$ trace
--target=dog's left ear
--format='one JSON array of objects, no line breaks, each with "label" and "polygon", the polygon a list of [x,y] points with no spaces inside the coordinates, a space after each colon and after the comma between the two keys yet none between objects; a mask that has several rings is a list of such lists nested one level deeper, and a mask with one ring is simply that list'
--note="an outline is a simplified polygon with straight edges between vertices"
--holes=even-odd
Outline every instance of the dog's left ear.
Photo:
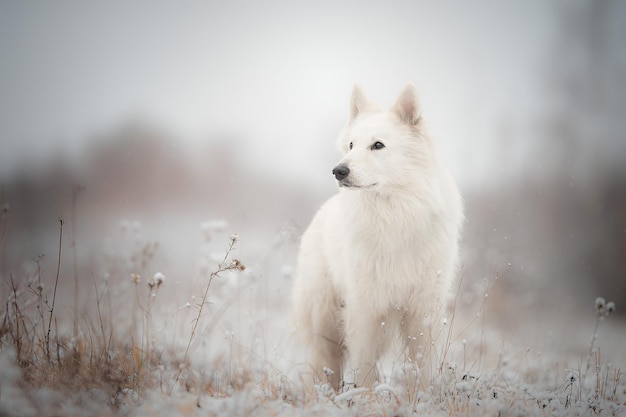
[{"label": "dog's left ear", "polygon": [[403,122],[411,126],[417,125],[421,116],[421,108],[418,101],[416,88],[413,83],[407,83],[400,93],[393,108],[394,110]]}]

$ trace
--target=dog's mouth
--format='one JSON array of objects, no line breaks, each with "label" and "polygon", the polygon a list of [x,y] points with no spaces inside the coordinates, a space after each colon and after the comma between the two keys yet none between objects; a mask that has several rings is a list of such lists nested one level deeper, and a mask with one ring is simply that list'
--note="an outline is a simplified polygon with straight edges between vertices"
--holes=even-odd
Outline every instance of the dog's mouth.
[{"label": "dog's mouth", "polygon": [[342,187],[354,189],[367,189],[375,187],[378,183],[374,183],[369,185],[362,185],[352,184],[351,182],[345,181],[338,181],[340,187]]}]

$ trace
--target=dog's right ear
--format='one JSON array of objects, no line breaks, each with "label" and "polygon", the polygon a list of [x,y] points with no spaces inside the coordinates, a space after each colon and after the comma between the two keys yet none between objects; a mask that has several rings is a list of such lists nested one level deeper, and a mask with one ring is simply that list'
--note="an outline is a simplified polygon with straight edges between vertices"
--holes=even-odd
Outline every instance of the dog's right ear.
[{"label": "dog's right ear", "polygon": [[358,84],[355,84],[353,88],[350,105],[350,123],[354,121],[360,113],[362,113],[368,105],[367,100],[361,88]]},{"label": "dog's right ear", "polygon": [[421,116],[421,110],[417,95],[416,88],[413,83],[407,83],[400,93],[395,104],[394,109],[399,118],[404,122],[411,126],[417,125]]}]

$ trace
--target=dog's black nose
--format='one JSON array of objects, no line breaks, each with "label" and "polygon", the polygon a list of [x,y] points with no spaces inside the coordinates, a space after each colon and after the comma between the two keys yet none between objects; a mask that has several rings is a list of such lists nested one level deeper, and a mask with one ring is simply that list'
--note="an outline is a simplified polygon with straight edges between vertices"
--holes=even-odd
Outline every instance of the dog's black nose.
[{"label": "dog's black nose", "polygon": [[347,166],[343,165],[337,165],[332,171],[333,174],[338,181],[340,181],[347,177],[350,172],[350,170]]}]

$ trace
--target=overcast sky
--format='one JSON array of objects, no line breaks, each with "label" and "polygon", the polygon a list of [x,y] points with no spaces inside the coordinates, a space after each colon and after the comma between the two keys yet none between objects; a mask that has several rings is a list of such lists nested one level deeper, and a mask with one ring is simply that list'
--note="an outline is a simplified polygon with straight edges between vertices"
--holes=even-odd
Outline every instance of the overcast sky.
[{"label": "overcast sky", "polygon": [[34,161],[51,154],[77,155],[91,133],[109,129],[135,116],[178,132],[192,143],[219,132],[241,138],[242,155],[265,169],[305,176],[319,168],[319,162],[334,150],[337,133],[346,120],[352,83],[359,82],[373,99],[390,106],[404,83],[412,80],[418,85],[429,124],[439,137],[446,160],[465,177],[478,175],[479,161],[467,162],[468,150],[488,146],[497,119],[507,113],[524,119],[537,110],[537,97],[542,88],[539,68],[553,44],[555,12],[551,3],[539,0],[519,2],[352,2],[340,5],[336,2],[142,2],[25,1],[0,3],[0,175],[11,172],[29,155]]}]

